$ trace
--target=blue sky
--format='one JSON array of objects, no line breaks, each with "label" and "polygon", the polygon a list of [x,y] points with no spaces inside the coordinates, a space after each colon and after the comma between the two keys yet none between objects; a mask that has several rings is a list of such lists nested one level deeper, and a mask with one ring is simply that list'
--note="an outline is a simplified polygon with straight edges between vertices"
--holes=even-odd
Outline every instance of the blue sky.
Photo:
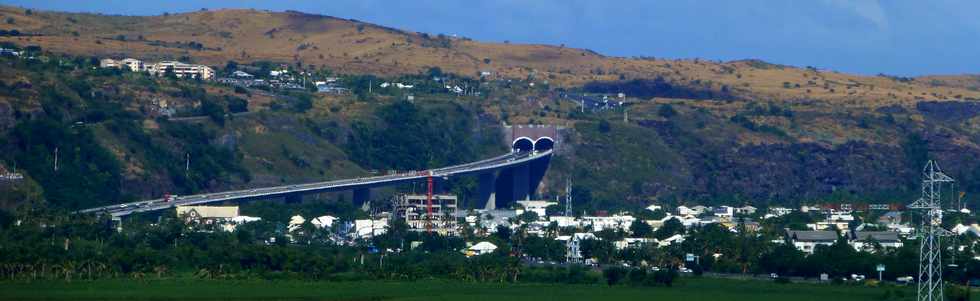
[{"label": "blue sky", "polygon": [[161,1],[0,0],[4,4],[52,10],[95,12],[114,14],[146,15],[197,10],[203,8],[252,8],[278,10],[295,10],[355,19],[408,30],[466,36],[477,40],[551,44],[591,49],[607,55],[724,60],[755,58],[775,63],[825,68],[854,73],[908,75],[980,73],[980,1],[972,0],[769,0],[719,0],[631,1],[539,0],[459,1],[441,0],[393,1],[363,0],[292,0],[270,1],[225,0],[191,1],[179,0]]}]

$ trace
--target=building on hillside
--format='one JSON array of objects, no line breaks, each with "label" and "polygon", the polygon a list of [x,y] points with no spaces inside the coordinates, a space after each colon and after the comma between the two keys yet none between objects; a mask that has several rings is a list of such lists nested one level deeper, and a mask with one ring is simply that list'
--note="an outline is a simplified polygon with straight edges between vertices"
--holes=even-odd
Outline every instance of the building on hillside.
[{"label": "building on hillside", "polygon": [[127,58],[119,61],[120,65],[119,67],[128,69],[133,72],[141,72],[146,70],[144,63],[140,60],[131,58]]},{"label": "building on hillside", "polygon": [[886,225],[901,224],[902,222],[902,213],[898,211],[890,211],[881,215],[878,219],[878,223],[882,225]]},{"label": "building on hillside", "polygon": [[326,216],[322,216],[314,218],[311,222],[313,225],[319,228],[328,228],[332,227],[334,223],[337,219],[336,217],[328,215],[324,215]]},{"label": "building on hillside", "polygon": [[2,165],[0,165],[0,181],[12,181],[21,180],[24,178],[22,174],[17,172],[9,171]]},{"label": "building on hillside", "polygon": [[897,232],[885,231],[853,231],[849,233],[848,242],[855,250],[862,251],[871,252],[875,251],[875,244],[886,249],[893,249],[900,248],[904,245]]},{"label": "building on hillside", "polygon": [[0,56],[7,56],[14,57],[18,57],[20,56],[20,52],[17,51],[17,50],[9,48],[0,48]]},{"label": "building on hillside", "polygon": [[235,78],[244,79],[250,79],[254,78],[254,75],[248,73],[240,70],[235,70],[231,75],[231,77]]},{"label": "building on hillside", "polygon": [[783,216],[793,212],[795,210],[791,208],[781,207],[769,207],[768,212],[766,216],[766,218],[777,217]]},{"label": "building on hillside", "polygon": [[658,243],[657,239],[651,238],[630,238],[628,237],[621,240],[613,242],[613,245],[616,250],[621,250],[629,248],[639,248],[645,245]]},{"label": "building on hillside", "polygon": [[205,80],[209,80],[213,78],[215,74],[213,69],[207,66],[194,64],[188,64],[176,61],[163,61],[149,66],[145,69],[151,74],[157,76],[162,76],[169,72],[173,72],[174,75],[179,78],[193,78]]},{"label": "building on hillside", "polygon": [[572,262],[580,262],[586,259],[582,257],[581,252],[581,245],[583,241],[588,240],[599,240],[593,233],[575,233],[570,236],[560,236],[555,240],[566,241],[566,257],[567,261]]},{"label": "building on hillside", "polygon": [[116,60],[108,58],[104,58],[100,60],[100,68],[120,68],[121,64],[118,60]]},{"label": "building on hillside", "polygon": [[[535,212],[539,217],[543,218],[547,216],[546,208],[550,206],[557,206],[558,204],[557,202],[545,201],[517,201],[516,203],[520,204],[524,209],[522,209],[526,211]],[[517,214],[519,215],[522,213],[518,212]]]},{"label": "building on hillside", "polygon": [[394,218],[405,221],[411,231],[434,231],[442,235],[458,235],[458,228],[456,220],[457,202],[457,197],[454,195],[433,195],[430,215],[427,197],[426,195],[413,195],[404,194],[396,196],[393,200]]},{"label": "building on hillside", "polygon": [[980,237],[980,225],[974,223],[970,225],[958,224],[949,230],[957,235],[962,235],[966,233],[972,234],[977,237]]},{"label": "building on hillside", "polygon": [[235,217],[239,216],[239,210],[238,206],[177,206],[176,209],[177,216],[185,221],[185,223],[192,223],[205,224],[207,225],[221,223],[228,221],[232,221]]},{"label": "building on hillside", "polygon": [[353,225],[353,233],[349,233],[355,238],[368,239],[372,237],[386,234],[389,222],[387,218],[382,218],[380,219],[359,219],[354,221]]},{"label": "building on hillside", "polygon": [[498,247],[490,242],[484,241],[476,244],[465,249],[464,253],[468,256],[477,256],[481,255],[490,254],[494,252]]},{"label": "building on hillside", "polygon": [[295,215],[290,218],[290,220],[287,226],[287,232],[291,233],[302,229],[304,223],[305,224],[306,223],[306,219],[300,215]]},{"label": "building on hillside", "polygon": [[676,234],[669,237],[657,241],[658,246],[661,247],[666,247],[672,245],[672,244],[683,243],[685,239],[683,235],[679,234]]},{"label": "building on hillside", "polygon": [[730,206],[719,206],[717,207],[716,207],[711,210],[714,216],[725,218],[730,218],[734,216],[735,212],[735,208],[734,208]]},{"label": "building on hillside", "polygon": [[627,215],[615,215],[611,216],[586,216],[582,218],[584,225],[591,225],[593,231],[600,231],[608,229],[627,231],[635,219],[634,217]]},{"label": "building on hillside", "polygon": [[581,227],[581,221],[572,216],[549,216],[548,218],[549,222],[553,222],[557,224],[559,228],[572,227]]},{"label": "building on hillside", "polygon": [[734,207],[734,212],[735,214],[744,215],[752,215],[756,213],[757,212],[757,208],[753,206],[747,205],[744,206],[735,208]]},{"label": "building on hillside", "polygon": [[834,244],[838,239],[837,233],[833,231],[804,231],[788,230],[787,228],[786,232],[787,240],[792,243],[794,247],[803,252],[812,255],[816,247],[822,245],[829,246]]}]

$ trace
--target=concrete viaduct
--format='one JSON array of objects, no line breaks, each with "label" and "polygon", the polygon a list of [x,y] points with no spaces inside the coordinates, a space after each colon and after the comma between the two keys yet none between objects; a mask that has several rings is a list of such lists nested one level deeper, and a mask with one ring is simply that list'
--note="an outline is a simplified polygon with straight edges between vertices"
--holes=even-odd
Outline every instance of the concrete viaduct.
[{"label": "concrete viaduct", "polygon": [[171,199],[156,199],[92,208],[78,211],[82,213],[105,213],[118,217],[140,212],[156,211],[182,205],[194,205],[221,202],[278,198],[297,199],[306,194],[353,190],[354,202],[358,205],[370,200],[371,189],[423,180],[429,177],[438,178],[472,175],[479,177],[478,201],[482,207],[490,209],[510,204],[515,201],[535,198],[539,186],[550,163],[558,137],[557,128],[553,126],[535,125],[518,125],[505,127],[505,138],[511,147],[511,152],[500,156],[473,162],[428,170],[379,176],[259,188],[181,196]]}]

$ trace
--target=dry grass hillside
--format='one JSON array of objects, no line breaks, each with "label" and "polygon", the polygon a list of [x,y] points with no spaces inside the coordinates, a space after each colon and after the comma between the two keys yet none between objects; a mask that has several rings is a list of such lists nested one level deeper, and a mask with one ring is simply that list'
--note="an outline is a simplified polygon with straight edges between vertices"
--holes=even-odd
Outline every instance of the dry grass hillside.
[{"label": "dry grass hillside", "polygon": [[40,46],[53,51],[96,56],[131,56],[149,59],[189,57],[198,62],[219,66],[230,60],[243,62],[266,60],[305,66],[325,66],[344,73],[369,73],[384,75],[415,73],[437,66],[449,72],[474,76],[481,71],[492,71],[497,77],[530,78],[557,86],[576,86],[592,80],[612,80],[662,77],[673,83],[698,86],[718,90],[724,87],[742,97],[769,100],[819,99],[841,105],[874,107],[893,104],[908,105],[918,100],[980,99],[980,80],[975,76],[936,76],[910,79],[885,76],[860,76],[823,70],[776,65],[754,60],[724,62],[606,57],[591,51],[557,46],[478,42],[472,40],[405,31],[351,20],[294,12],[277,12],[235,9],[141,17],[33,11],[28,15],[24,9],[13,7],[0,7],[2,19],[12,18],[13,23],[0,25],[3,29],[16,29],[36,36],[4,37],[0,40]]}]

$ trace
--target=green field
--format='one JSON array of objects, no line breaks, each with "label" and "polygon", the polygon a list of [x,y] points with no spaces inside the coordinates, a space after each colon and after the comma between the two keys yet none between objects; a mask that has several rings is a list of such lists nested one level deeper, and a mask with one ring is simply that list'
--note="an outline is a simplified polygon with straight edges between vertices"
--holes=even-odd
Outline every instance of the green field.
[{"label": "green field", "polygon": [[[659,287],[609,287],[598,285],[523,284],[485,284],[432,280],[412,282],[315,282],[293,281],[231,281],[159,280],[141,281],[123,280],[60,282],[36,282],[30,283],[0,282],[0,299],[7,300],[484,300],[507,301],[530,300],[535,301],[558,300],[670,300],[697,301],[757,300],[830,301],[867,300],[912,300],[914,292],[911,288],[885,288],[837,285],[777,284],[771,282],[688,278],[671,288]],[[884,299],[885,291],[891,291],[890,298]]]}]

